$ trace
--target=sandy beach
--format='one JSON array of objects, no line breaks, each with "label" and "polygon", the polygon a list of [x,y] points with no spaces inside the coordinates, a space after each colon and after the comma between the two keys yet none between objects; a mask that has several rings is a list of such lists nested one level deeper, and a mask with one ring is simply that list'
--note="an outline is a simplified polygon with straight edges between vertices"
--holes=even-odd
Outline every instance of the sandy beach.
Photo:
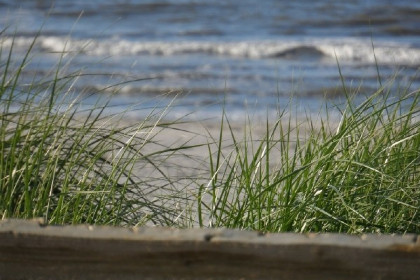
[{"label": "sandy beach", "polygon": [[[196,180],[196,187],[201,184],[207,184],[211,180],[210,155],[212,155],[214,166],[220,147],[221,163],[226,164],[230,161],[234,160],[238,153],[243,157],[246,150],[249,162],[254,156],[261,157],[265,154],[267,133],[267,125],[264,121],[243,123],[237,122],[223,123],[223,129],[220,121],[202,121],[181,123],[162,127],[158,126],[148,129],[147,139],[149,143],[143,147],[142,153],[146,155],[155,153],[162,150],[169,150],[159,156],[159,160],[155,160],[156,166],[142,166],[135,169],[136,174],[161,177],[163,173],[175,182],[183,182]],[[272,132],[274,121],[268,125],[268,130],[271,134],[270,142],[273,146],[270,151],[270,168],[275,169],[279,163],[280,151],[279,142],[288,141],[289,153],[294,153],[297,136],[301,142],[310,130],[309,123],[303,119],[290,119],[289,139],[281,139],[280,130]],[[281,122],[283,128],[289,127],[289,119],[284,117]],[[320,122],[315,121],[311,125],[316,129],[320,127]],[[263,147],[262,151],[257,150],[261,143]],[[221,133],[223,138],[219,144]]]}]

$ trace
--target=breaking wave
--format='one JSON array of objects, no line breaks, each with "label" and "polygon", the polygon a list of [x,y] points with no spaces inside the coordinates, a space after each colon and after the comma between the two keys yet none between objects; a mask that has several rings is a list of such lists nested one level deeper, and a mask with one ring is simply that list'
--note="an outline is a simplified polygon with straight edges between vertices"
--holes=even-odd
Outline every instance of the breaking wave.
[{"label": "breaking wave", "polygon": [[[44,52],[60,53],[65,52],[71,52],[82,53],[97,56],[122,56],[139,55],[166,56],[196,54],[225,56],[237,58],[251,58],[255,59],[266,58],[274,58],[294,60],[321,59],[337,59],[341,62],[368,63],[374,63],[376,58],[379,64],[416,65],[420,60],[420,48],[395,42],[375,42],[373,48],[370,40],[352,38],[336,39],[325,39],[294,41],[239,41],[235,42],[187,41],[172,42],[168,41],[133,41],[122,39],[106,39],[102,40],[84,39],[79,39],[57,36],[40,36],[37,40],[37,48]],[[27,46],[34,40],[29,37],[16,37],[14,44],[22,47]],[[11,44],[12,38],[8,38],[2,44]]]}]

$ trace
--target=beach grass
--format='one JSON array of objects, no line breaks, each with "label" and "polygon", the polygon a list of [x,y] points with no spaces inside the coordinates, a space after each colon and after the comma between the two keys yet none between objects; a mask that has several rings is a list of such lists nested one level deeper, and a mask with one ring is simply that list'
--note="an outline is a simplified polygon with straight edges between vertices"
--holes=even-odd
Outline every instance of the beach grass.
[{"label": "beach grass", "polygon": [[[50,224],[75,224],[80,223],[122,225],[140,225],[148,222],[160,225],[172,225],[174,218],[177,214],[171,207],[172,203],[163,203],[172,196],[178,196],[171,180],[158,168],[166,154],[172,154],[187,147],[182,145],[178,147],[167,147],[155,142],[154,138],[161,128],[170,129],[172,123],[160,121],[168,108],[153,108],[145,118],[130,125],[122,121],[125,113],[111,114],[104,114],[108,107],[109,97],[92,105],[83,105],[84,94],[74,94],[73,86],[82,72],[68,74],[59,60],[56,69],[50,77],[35,78],[29,83],[23,81],[22,73],[30,61],[31,50],[36,41],[36,37],[25,55],[19,62],[14,61],[13,42],[10,48],[1,48],[0,122],[0,148],[1,152],[0,173],[0,218],[27,218],[42,217]],[[147,177],[152,171],[161,175],[159,180]],[[149,171],[143,173],[135,173],[133,169]],[[106,86],[107,92],[111,88],[118,85]]]},{"label": "beach grass", "polygon": [[[278,110],[277,119],[266,118],[262,135],[256,134],[250,118],[243,126],[245,131],[238,136],[227,113],[223,112],[216,134],[209,132],[202,143],[192,143],[188,139],[176,146],[166,145],[157,140],[159,135],[169,130],[187,132],[179,129],[180,120],[168,121],[164,116],[171,106],[152,109],[145,118],[132,124],[126,123],[124,113],[112,114],[107,112],[108,104],[106,100],[87,107],[83,105],[83,95],[74,92],[73,86],[83,72],[67,73],[59,60],[54,72],[41,79],[35,78],[29,83],[21,77],[29,61],[36,39],[19,62],[14,60],[13,45],[0,49],[1,82],[0,87],[0,192],[0,214],[2,218],[26,218],[43,217],[49,224],[103,224],[128,226],[147,225],[182,227],[222,227],[273,232],[413,233],[420,233],[420,121],[420,90],[396,89],[384,83],[368,97],[349,91],[344,83],[342,88],[346,104],[326,105],[319,117],[309,114],[303,118],[294,116],[292,106]],[[162,167],[173,159],[177,164],[170,167],[182,173],[183,164],[193,159],[185,151],[201,148],[206,160],[199,177],[193,176],[179,180],[169,175]]]},{"label": "beach grass", "polygon": [[[326,114],[315,121],[311,116],[302,121],[281,115],[273,125],[267,119],[265,136],[256,143],[252,139],[252,131],[248,131],[244,142],[236,141],[236,135],[229,135],[234,141],[231,152],[223,154],[220,145],[225,136],[221,133],[218,140],[219,145],[215,152],[210,153],[211,180],[200,188],[199,222],[201,226],[207,225],[218,227],[230,227],[272,232],[296,232],[395,233],[418,232],[420,228],[419,212],[420,202],[420,122],[419,91],[405,92],[394,95],[383,87],[357,105],[351,97],[347,97],[346,105],[329,108],[324,110],[341,112],[338,121]],[[227,117],[221,125],[229,125]]]}]

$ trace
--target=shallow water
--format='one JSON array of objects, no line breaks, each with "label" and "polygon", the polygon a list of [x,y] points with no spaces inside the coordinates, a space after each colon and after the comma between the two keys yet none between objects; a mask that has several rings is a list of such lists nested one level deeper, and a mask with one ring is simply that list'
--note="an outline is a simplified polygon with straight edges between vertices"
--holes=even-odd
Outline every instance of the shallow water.
[{"label": "shallow water", "polygon": [[[204,118],[220,115],[220,104],[224,103],[232,118],[243,115],[246,110],[263,115],[287,103],[292,94],[305,110],[317,111],[325,94],[335,102],[342,97],[341,84],[337,62],[338,61],[347,86],[360,89],[361,93],[368,94],[378,87],[378,68],[383,80],[396,76],[395,87],[416,89],[420,87],[418,72],[420,65],[420,2],[408,0],[402,1],[343,1],[321,0],[286,1],[270,0],[259,2],[249,0],[219,1],[170,0],[152,1],[130,0],[54,1],[27,1],[0,0],[0,29],[10,26],[5,33],[15,34],[15,51],[24,50],[43,24],[32,64],[24,72],[31,78],[35,73],[47,73],[64,51],[71,57],[70,71],[82,68],[84,73],[95,74],[79,79],[76,89],[88,93],[94,93],[110,84],[129,79],[143,80],[123,85],[113,102],[119,109],[140,101],[149,106],[156,105],[149,99],[169,92],[168,97],[160,98],[165,103],[176,94],[184,96],[175,100],[174,117],[195,111],[195,117]],[[11,37],[3,40],[3,45],[11,45]]]}]

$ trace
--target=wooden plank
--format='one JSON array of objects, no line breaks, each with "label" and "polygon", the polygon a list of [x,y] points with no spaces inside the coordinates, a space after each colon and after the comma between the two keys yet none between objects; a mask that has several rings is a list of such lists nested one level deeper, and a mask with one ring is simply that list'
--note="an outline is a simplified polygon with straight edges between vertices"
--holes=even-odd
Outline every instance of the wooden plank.
[{"label": "wooden plank", "polygon": [[420,243],[417,235],[364,235],[360,236],[336,234],[260,234],[255,232],[221,229],[180,229],[143,227],[130,229],[124,228],[82,226],[43,226],[40,221],[6,220],[0,222],[0,279],[186,279],[361,279],[420,279]]}]

